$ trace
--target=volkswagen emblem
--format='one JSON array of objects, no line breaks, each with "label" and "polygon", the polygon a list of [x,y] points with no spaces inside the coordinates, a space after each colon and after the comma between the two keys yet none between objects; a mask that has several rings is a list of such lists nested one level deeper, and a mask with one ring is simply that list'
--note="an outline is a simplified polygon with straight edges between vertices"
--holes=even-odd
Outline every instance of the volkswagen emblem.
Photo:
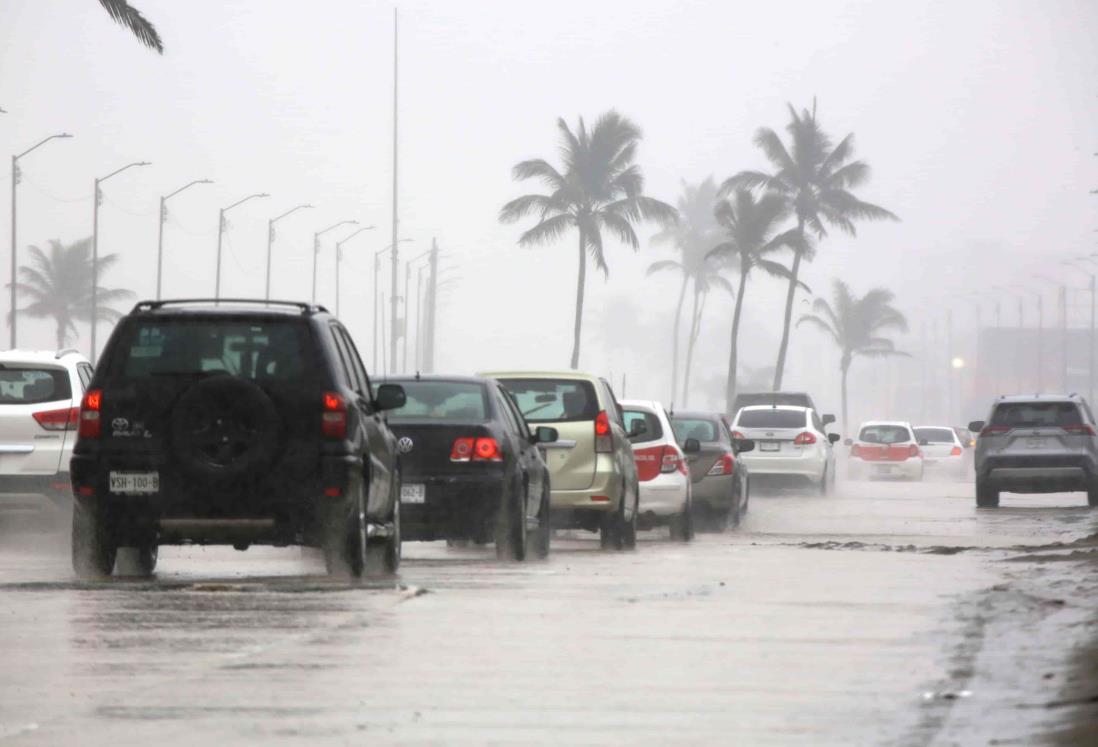
[{"label": "volkswagen emblem", "polygon": [[403,454],[406,454],[412,451],[414,444],[413,440],[409,437],[401,437],[397,443],[398,451]]}]

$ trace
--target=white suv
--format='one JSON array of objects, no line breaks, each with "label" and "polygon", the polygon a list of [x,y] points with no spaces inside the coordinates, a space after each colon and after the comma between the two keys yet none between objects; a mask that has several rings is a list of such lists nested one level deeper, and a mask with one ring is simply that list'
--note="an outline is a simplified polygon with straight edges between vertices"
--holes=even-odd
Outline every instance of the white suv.
[{"label": "white suv", "polygon": [[69,480],[69,463],[76,438],[80,403],[85,389],[91,379],[92,367],[86,359],[74,351],[48,352],[12,350],[0,352],[0,505],[14,497],[43,496],[64,507],[71,505],[71,488]]}]

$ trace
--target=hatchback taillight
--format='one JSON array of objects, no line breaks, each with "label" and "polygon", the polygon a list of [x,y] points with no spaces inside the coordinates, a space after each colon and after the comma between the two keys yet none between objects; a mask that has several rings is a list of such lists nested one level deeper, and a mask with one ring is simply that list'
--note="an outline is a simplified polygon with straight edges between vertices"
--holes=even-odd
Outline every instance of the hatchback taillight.
[{"label": "hatchback taillight", "polygon": [[612,433],[609,418],[606,411],[599,411],[594,421],[595,441],[595,453],[612,453],[613,449]]},{"label": "hatchback taillight", "polygon": [[907,456],[910,458],[922,457],[920,450],[918,446],[913,444],[908,447]]},{"label": "hatchback taillight", "polygon": [[43,429],[51,431],[61,431],[76,430],[80,419],[80,408],[66,408],[62,409],[43,411],[33,413],[33,417]]},{"label": "hatchback taillight", "polygon": [[101,434],[101,413],[102,391],[98,389],[92,389],[85,393],[80,410],[78,432],[80,438],[99,438]]},{"label": "hatchback taillight", "polygon": [[714,476],[729,475],[733,473],[734,467],[734,459],[732,455],[726,453],[717,460],[707,473],[707,476]]},{"label": "hatchback taillight", "polygon": [[335,439],[345,439],[347,435],[347,409],[345,401],[340,394],[333,392],[324,392],[323,397],[322,430],[323,437]]},{"label": "hatchback taillight", "polygon": [[686,475],[686,469],[684,457],[681,451],[675,446],[668,445],[663,447],[661,458],[660,472],[666,474],[672,473],[678,471]]},{"label": "hatchback taillight", "polygon": [[815,444],[817,440],[815,435],[811,432],[805,431],[795,437],[793,443],[796,445],[810,445]]},{"label": "hatchback taillight", "polygon": [[850,452],[850,456],[855,457],[862,458],[862,451],[861,447],[857,444],[852,444]]}]

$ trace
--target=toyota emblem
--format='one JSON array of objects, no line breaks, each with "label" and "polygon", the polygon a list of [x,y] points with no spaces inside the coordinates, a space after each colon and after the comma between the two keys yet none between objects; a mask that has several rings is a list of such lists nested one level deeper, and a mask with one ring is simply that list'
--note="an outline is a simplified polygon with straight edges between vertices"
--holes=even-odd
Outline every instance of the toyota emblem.
[{"label": "toyota emblem", "polygon": [[397,443],[398,451],[403,454],[406,454],[413,450],[414,444],[413,440],[409,437],[401,437]]}]

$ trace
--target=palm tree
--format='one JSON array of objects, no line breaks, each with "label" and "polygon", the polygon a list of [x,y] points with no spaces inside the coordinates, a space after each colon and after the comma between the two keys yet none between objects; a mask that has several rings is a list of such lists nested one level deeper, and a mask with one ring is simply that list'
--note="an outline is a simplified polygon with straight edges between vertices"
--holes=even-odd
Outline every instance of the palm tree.
[{"label": "palm tree", "polygon": [[[65,247],[59,240],[51,240],[48,254],[35,245],[29,247],[32,262],[19,268],[20,282],[16,283],[17,293],[30,297],[31,303],[18,311],[35,318],[50,318],[56,323],[56,348],[63,348],[70,335],[78,336],[75,321],[91,321],[91,278],[92,274],[91,241],[90,236]],[[129,290],[98,288],[98,318],[110,322],[117,321],[123,314],[108,306],[111,302],[132,298],[135,294]],[[105,271],[116,265],[119,257],[115,254],[98,257],[98,275],[101,279]]]},{"label": "palm tree", "polygon": [[699,265],[704,263],[705,255],[716,241],[717,226],[712,212],[718,200],[717,187],[711,176],[697,185],[683,184],[683,191],[677,202],[679,221],[656,234],[651,241],[657,244],[671,243],[680,253],[681,260],[663,260],[649,264],[648,275],[665,270],[677,270],[681,275],[681,282],[677,300],[672,337],[672,356],[670,402],[674,402],[678,392],[678,374],[682,311],[688,283]]},{"label": "palm tree", "polygon": [[613,110],[601,115],[589,132],[582,117],[574,134],[563,119],[558,119],[563,169],[559,170],[541,158],[519,162],[512,170],[515,180],[538,179],[548,188],[550,194],[529,194],[516,198],[503,206],[499,218],[504,223],[514,222],[532,213],[537,215],[538,223],[520,236],[519,245],[528,246],[553,242],[571,228],[577,228],[579,259],[571,368],[577,368],[579,360],[587,254],[607,277],[608,269],[604,252],[603,231],[608,231],[623,243],[637,251],[639,244],[633,225],[645,219],[667,224],[676,220],[676,211],[670,205],[643,195],[643,176],[635,158],[641,132],[635,124]]},{"label": "palm tree", "polygon": [[133,7],[125,0],[98,0],[102,6],[115,21],[129,29],[141,43],[163,55],[163,45],[158,32],[151,22],[146,19],[139,10]]},{"label": "palm tree", "polygon": [[709,292],[713,286],[726,290],[734,298],[735,293],[730,283],[720,273],[720,269],[712,263],[703,259],[693,273],[694,296],[693,311],[691,315],[691,327],[688,337],[688,343],[686,359],[684,369],[682,399],[683,408],[688,405],[691,388],[691,370],[696,341],[700,335],[701,325]]},{"label": "palm tree", "polygon": [[[786,148],[778,134],[768,127],[757,130],[754,141],[774,167],[774,174],[757,171],[743,171],[726,180],[721,187],[722,195],[739,188],[770,190],[781,195],[797,221],[797,233],[803,238],[808,227],[821,239],[827,235],[825,224],[852,235],[856,234],[854,222],[860,220],[898,220],[897,216],[884,208],[859,200],[850,191],[867,182],[870,171],[868,164],[861,160],[851,161],[854,151],[853,134],[849,134],[833,147],[831,139],[818,125],[814,100],[812,111],[803,110],[800,114],[789,104],[790,120],[786,127],[790,137],[790,149]],[[806,242],[802,241],[799,249],[795,249],[787,293],[782,334],[775,372],[773,388],[779,391],[783,380],[795,293]]]},{"label": "palm tree", "polygon": [[885,288],[874,288],[859,298],[853,295],[848,285],[837,278],[834,283],[832,304],[819,297],[813,307],[815,313],[802,315],[797,325],[808,324],[821,330],[831,338],[840,349],[841,392],[843,428],[847,433],[848,419],[847,376],[854,357],[882,357],[908,354],[895,349],[894,341],[882,335],[889,329],[905,333],[908,329],[906,317],[892,305],[894,294]]},{"label": "palm tree", "polygon": [[716,221],[724,230],[726,239],[711,250],[710,256],[738,266],[739,280],[732,321],[730,353],[726,386],[726,411],[731,414],[737,391],[738,355],[738,338],[746,286],[750,273],[757,268],[773,276],[790,278],[792,273],[783,265],[766,257],[785,248],[793,249],[796,254],[801,246],[800,254],[810,255],[811,248],[800,243],[804,238],[793,229],[778,233],[778,227],[790,211],[783,196],[774,192],[765,192],[758,200],[749,189],[736,189],[733,198],[720,201],[715,210]]}]

